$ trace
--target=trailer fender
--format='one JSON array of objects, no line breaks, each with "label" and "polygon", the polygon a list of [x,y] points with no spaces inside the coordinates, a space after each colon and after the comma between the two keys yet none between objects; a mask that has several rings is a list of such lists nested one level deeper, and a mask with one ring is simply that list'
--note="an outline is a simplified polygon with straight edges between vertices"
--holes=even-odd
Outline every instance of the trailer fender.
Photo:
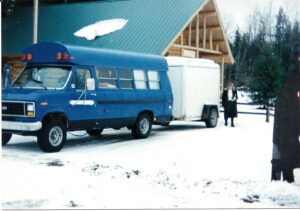
[{"label": "trailer fender", "polygon": [[215,109],[218,113],[218,117],[219,117],[219,113],[218,106],[216,105],[212,105],[206,104],[203,106],[202,115],[202,120],[208,120],[209,118],[210,113],[211,109]]}]

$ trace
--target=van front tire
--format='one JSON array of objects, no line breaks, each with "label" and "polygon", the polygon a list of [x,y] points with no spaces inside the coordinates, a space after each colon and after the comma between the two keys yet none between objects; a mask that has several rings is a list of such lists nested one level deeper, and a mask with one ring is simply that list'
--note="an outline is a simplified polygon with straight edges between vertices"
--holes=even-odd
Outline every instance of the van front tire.
[{"label": "van front tire", "polygon": [[2,146],[5,146],[10,140],[12,136],[12,134],[10,133],[2,133]]},{"label": "van front tire", "polygon": [[43,151],[46,152],[56,152],[60,151],[63,147],[66,141],[66,127],[64,123],[60,121],[56,120],[49,122],[48,124],[43,127],[38,136],[38,144]]},{"label": "van front tire", "polygon": [[146,138],[148,137],[152,129],[152,123],[151,119],[149,115],[144,113],[145,114],[140,114],[135,123],[132,127],[132,134],[134,137],[135,138],[139,139]]}]

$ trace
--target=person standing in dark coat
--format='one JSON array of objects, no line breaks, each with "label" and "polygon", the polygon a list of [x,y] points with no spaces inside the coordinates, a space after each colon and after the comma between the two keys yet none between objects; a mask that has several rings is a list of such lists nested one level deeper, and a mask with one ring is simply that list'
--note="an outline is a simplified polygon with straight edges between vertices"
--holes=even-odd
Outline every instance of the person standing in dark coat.
[{"label": "person standing in dark coat", "polygon": [[224,112],[225,126],[229,125],[228,124],[228,118],[232,119],[231,120],[231,127],[234,127],[234,118],[237,117],[237,103],[238,95],[233,83],[231,82],[230,81],[227,85],[227,88],[223,91],[222,98],[222,105],[224,108]]},{"label": "person standing in dark coat", "polygon": [[272,168],[272,180],[280,180],[282,175],[284,180],[288,182],[294,182],[294,175],[293,170],[296,168],[300,168],[300,99],[299,101],[300,93],[300,68],[298,74],[297,72],[291,73],[288,77],[286,82],[281,92],[278,97],[275,107],[275,114],[273,136],[273,145]]}]

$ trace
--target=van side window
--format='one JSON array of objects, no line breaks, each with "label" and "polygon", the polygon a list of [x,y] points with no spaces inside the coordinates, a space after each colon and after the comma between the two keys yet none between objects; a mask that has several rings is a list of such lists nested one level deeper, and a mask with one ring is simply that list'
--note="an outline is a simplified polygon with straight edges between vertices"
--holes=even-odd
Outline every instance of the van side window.
[{"label": "van side window", "polygon": [[149,87],[152,90],[159,90],[160,88],[160,81],[159,72],[157,71],[148,71]]},{"label": "van side window", "polygon": [[86,82],[88,78],[91,78],[91,73],[89,69],[84,69],[78,68],[80,69],[76,69],[75,73],[75,77],[73,79],[73,83],[75,84],[75,88],[80,90],[84,90],[86,86]]},{"label": "van side window", "polygon": [[127,89],[132,89],[133,87],[133,74],[132,70],[128,69],[122,69],[118,68],[117,71],[119,80],[119,84],[120,88]]},{"label": "van side window", "polygon": [[148,89],[147,84],[147,76],[144,70],[134,70],[134,74],[135,84],[136,89]]},{"label": "van side window", "polygon": [[116,72],[114,68],[107,68],[97,67],[96,70],[97,79],[99,84],[99,87],[102,88],[117,88],[117,81]]}]

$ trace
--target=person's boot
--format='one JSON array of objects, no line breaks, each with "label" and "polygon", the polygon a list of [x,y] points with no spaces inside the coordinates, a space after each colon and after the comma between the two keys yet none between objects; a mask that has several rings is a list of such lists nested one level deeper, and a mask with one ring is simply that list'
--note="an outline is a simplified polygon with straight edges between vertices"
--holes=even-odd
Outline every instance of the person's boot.
[{"label": "person's boot", "polygon": [[293,169],[291,168],[285,167],[283,170],[283,180],[288,182],[289,183],[293,183],[294,181],[294,176]]},{"label": "person's boot", "polygon": [[231,127],[235,127],[233,120],[231,122]]},{"label": "person's boot", "polygon": [[228,124],[227,120],[225,120],[225,126],[229,125]]}]

